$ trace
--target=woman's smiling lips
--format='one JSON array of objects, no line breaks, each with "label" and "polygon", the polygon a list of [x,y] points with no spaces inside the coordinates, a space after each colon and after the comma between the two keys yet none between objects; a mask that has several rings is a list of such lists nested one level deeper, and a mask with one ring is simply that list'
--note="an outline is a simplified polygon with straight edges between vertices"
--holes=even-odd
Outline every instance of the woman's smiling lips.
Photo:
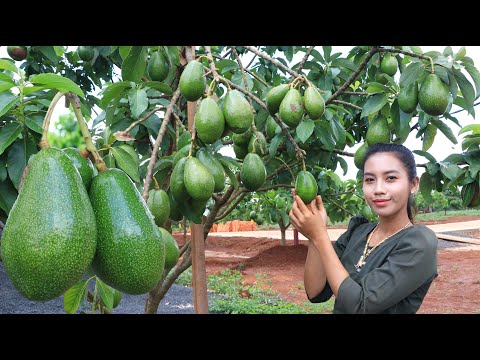
[{"label": "woman's smiling lips", "polygon": [[376,205],[374,206],[381,207],[387,205],[387,204],[389,200],[387,199],[376,199],[378,200],[373,200],[373,203]]}]

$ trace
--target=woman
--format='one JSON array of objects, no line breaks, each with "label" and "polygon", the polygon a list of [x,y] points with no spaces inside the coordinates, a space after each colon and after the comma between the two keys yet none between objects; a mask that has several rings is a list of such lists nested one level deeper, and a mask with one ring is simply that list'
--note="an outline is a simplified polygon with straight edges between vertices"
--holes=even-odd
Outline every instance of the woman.
[{"label": "woman", "polygon": [[304,273],[304,283],[307,296],[311,302],[326,302],[334,293],[336,298],[333,313],[416,313],[420,306],[433,280],[437,275],[437,248],[438,240],[434,232],[423,225],[413,225],[413,194],[418,190],[419,180],[413,155],[405,146],[396,144],[377,144],[370,147],[363,164],[363,190],[366,201],[379,218],[378,223],[370,223],[362,216],[355,216],[350,221],[347,231],[339,237],[333,246],[326,231],[327,215],[320,196],[306,206],[297,195],[290,213],[291,222],[299,232],[309,239],[309,244]]}]

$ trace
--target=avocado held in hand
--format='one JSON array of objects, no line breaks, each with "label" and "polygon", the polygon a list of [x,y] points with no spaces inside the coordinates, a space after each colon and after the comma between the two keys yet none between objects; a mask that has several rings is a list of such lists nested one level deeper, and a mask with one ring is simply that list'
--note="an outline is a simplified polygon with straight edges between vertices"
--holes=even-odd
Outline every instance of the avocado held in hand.
[{"label": "avocado held in hand", "polygon": [[318,191],[318,187],[317,183],[315,179],[311,173],[307,171],[300,171],[297,176],[295,186],[296,194],[301,198],[304,203],[308,205],[311,201],[315,199]]}]

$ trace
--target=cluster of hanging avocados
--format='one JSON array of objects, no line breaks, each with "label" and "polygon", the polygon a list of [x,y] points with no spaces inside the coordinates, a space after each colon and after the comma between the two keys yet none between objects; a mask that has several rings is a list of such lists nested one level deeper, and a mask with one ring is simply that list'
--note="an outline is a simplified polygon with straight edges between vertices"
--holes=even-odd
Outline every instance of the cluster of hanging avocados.
[{"label": "cluster of hanging avocados", "polygon": [[[428,115],[433,116],[437,116],[441,115],[446,111],[449,101],[449,89],[439,76],[432,72],[424,78],[419,89],[418,81],[415,81],[405,86],[401,85],[397,99],[400,110],[405,113],[411,114],[417,111],[417,106]],[[361,169],[365,157],[368,150],[368,146],[378,143],[389,143],[391,140],[391,134],[387,118],[382,114],[378,114],[371,122],[367,130],[365,141],[356,151],[354,157],[354,163],[357,168]],[[394,76],[398,69],[398,60],[392,55],[387,53],[383,57],[380,63],[380,69],[379,74],[386,74],[390,76]]]},{"label": "cluster of hanging avocados", "polygon": [[61,150],[47,146],[31,157],[23,184],[7,220],[2,237],[0,252],[5,270],[15,288],[26,298],[36,301],[48,301],[61,295],[90,271],[111,287],[128,294],[143,294],[148,292],[160,281],[163,271],[174,266],[178,259],[179,250],[175,240],[167,231],[157,226],[151,213],[136,187],[123,170],[112,168],[98,173],[89,159],[81,155],[79,150],[71,148]]}]

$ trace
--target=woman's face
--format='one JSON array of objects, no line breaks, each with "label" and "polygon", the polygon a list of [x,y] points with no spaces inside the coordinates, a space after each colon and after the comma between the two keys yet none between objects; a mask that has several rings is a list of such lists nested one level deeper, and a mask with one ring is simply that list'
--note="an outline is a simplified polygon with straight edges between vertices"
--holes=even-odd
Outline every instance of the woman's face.
[{"label": "woman's face", "polygon": [[411,192],[416,192],[418,187],[418,176],[410,183],[407,171],[404,165],[396,156],[391,153],[382,152],[374,154],[368,158],[364,165],[363,188],[364,195],[367,202],[375,213],[382,217],[394,218],[398,216],[406,216],[408,200]]}]

